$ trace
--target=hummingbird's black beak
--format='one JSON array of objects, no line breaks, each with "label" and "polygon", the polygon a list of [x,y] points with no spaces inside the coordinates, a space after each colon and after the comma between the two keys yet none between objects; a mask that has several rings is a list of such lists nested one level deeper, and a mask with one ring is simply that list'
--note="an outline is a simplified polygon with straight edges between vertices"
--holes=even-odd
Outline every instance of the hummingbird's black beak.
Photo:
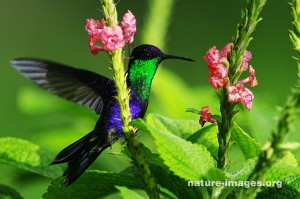
[{"label": "hummingbird's black beak", "polygon": [[165,54],[164,59],[179,59],[188,61],[195,62],[194,60],[186,57],[182,57],[171,55],[166,55]]}]

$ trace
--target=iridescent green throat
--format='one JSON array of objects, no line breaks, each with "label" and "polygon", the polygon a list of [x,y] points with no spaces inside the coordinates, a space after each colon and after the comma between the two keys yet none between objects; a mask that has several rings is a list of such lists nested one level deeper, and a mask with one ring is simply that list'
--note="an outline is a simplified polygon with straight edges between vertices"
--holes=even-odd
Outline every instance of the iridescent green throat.
[{"label": "iridescent green throat", "polygon": [[148,99],[150,94],[152,80],[156,72],[159,62],[161,58],[159,57],[149,60],[144,60],[138,59],[133,62],[130,67],[129,80],[130,80],[131,90],[140,98],[144,100],[144,99]]}]

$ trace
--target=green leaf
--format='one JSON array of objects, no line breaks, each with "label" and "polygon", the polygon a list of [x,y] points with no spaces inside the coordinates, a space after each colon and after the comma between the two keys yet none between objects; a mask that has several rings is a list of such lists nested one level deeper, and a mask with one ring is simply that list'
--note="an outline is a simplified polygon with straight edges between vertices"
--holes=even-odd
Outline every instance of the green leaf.
[{"label": "green leaf", "polygon": [[216,120],[220,123],[222,122],[222,117],[219,115],[213,115],[210,117]]},{"label": "green leaf", "polygon": [[94,199],[103,197],[118,191],[114,186],[125,186],[129,188],[138,189],[142,189],[142,184],[139,179],[133,176],[129,175],[110,172],[91,170],[87,170],[89,171],[84,172],[80,178],[75,182],[71,185],[67,187],[63,184],[64,177],[61,177],[53,181],[46,192],[43,197],[45,199],[56,199],[60,198],[69,199],[81,199],[83,198]]},{"label": "green leaf", "polygon": [[58,166],[49,166],[53,159],[47,152],[43,150],[38,146],[25,140],[17,138],[13,138],[9,137],[7,138],[0,138],[0,163],[11,165],[31,172],[39,174],[43,176],[51,178],[55,178],[62,175],[62,169]]},{"label": "green leaf", "polygon": [[134,120],[133,120],[128,124],[131,126],[139,128],[141,130],[147,130],[147,124],[145,123],[143,119],[139,118]]},{"label": "green leaf", "polygon": [[[247,162],[245,162],[242,168],[238,171],[234,173],[232,173],[232,177],[228,180],[237,181],[246,181],[248,177],[255,167],[256,161],[257,163],[257,158],[252,158],[254,159],[248,159]],[[224,199],[237,187],[231,186],[226,186],[228,187],[223,187],[225,188],[221,191],[220,198],[220,199]]]},{"label": "green leaf", "polygon": [[209,170],[207,174],[207,179],[210,181],[219,181],[224,182],[226,178],[227,179],[231,178],[231,176],[230,175],[226,173],[222,170],[218,168],[213,168]]},{"label": "green leaf", "polygon": [[242,151],[246,160],[249,159],[256,157],[258,157],[259,153],[261,152],[261,148],[259,144],[252,138],[246,133],[235,123],[234,122],[233,130],[232,128],[231,135],[232,139],[236,142]]},{"label": "green leaf", "polygon": [[143,199],[145,198],[141,196],[135,192],[131,190],[126,187],[122,186],[115,186],[121,193],[122,198],[125,199]]},{"label": "green leaf", "polygon": [[23,198],[15,189],[5,185],[0,184],[0,198],[3,199],[23,199]]},{"label": "green leaf", "polygon": [[[155,140],[156,146],[161,158],[163,159],[165,164],[177,175],[187,180],[196,181],[202,178],[210,169],[214,167],[214,161],[207,149],[202,145],[193,144],[170,133],[164,128],[164,126],[153,125],[153,116],[149,115],[150,119],[146,119],[149,123],[139,120],[142,124],[138,125],[146,126],[151,133]],[[161,129],[155,128],[157,127],[161,127]]]},{"label": "green leaf", "polygon": [[300,175],[290,175],[283,179],[283,180],[285,183],[293,187],[298,190],[299,194],[300,192]]},{"label": "green leaf", "polygon": [[201,129],[201,126],[200,126],[198,121],[192,120],[173,120],[163,116],[156,114],[148,114],[146,118],[146,122],[155,128],[168,132],[184,139],[200,129]]},{"label": "green leaf", "polygon": [[292,165],[298,166],[298,163],[294,155],[294,154],[289,151],[287,151],[282,159],[282,161],[286,162]]},{"label": "green leaf", "polygon": [[[147,160],[149,160],[149,162],[155,164],[159,165],[163,167],[166,167],[163,162],[163,161],[159,156],[159,154],[153,153],[152,152],[152,151],[141,143],[138,144],[140,145],[138,145],[143,155],[147,157]],[[120,152],[130,158],[131,156],[131,154],[129,152],[127,147],[124,147],[122,151]]]},{"label": "green leaf", "polygon": [[[300,169],[297,165],[297,161],[295,160],[294,156],[291,152],[287,152],[285,156],[280,160],[279,160],[273,165],[272,166],[267,173],[266,178],[267,181],[277,181],[281,180],[287,176],[290,175],[296,174],[300,174]],[[235,179],[240,180],[246,180],[254,168],[256,164],[257,160],[257,158],[256,158],[248,160],[244,165],[246,165],[239,171],[238,171],[236,177],[235,175]]]},{"label": "green leaf", "polygon": [[[265,143],[270,140],[269,139],[269,132],[275,127],[273,126],[277,126],[277,122],[274,118],[278,116],[279,113],[275,106],[271,104],[277,104],[273,102],[268,104],[260,101],[256,101],[254,107],[249,111],[244,110],[239,112],[239,117],[237,118],[239,126],[243,126],[243,128],[247,129],[247,131],[251,132],[251,136],[259,143]],[[273,97],[266,93],[265,99],[271,100],[272,98]]]},{"label": "green leaf", "polygon": [[291,186],[286,184],[287,183],[283,183],[282,186],[283,187],[273,187],[263,188],[262,192],[258,193],[256,197],[256,199],[295,199],[293,198],[298,199],[300,198],[300,194],[298,190]]},{"label": "green leaf", "polygon": [[232,173],[232,179],[239,181],[243,181],[247,180],[248,177],[255,167],[255,166],[257,162],[257,158],[255,158],[247,160],[247,162],[245,162],[242,168],[238,171],[234,173]]},{"label": "green leaf", "polygon": [[[230,179],[232,176],[229,175],[231,174],[226,173],[222,170],[218,168],[213,168],[208,171],[206,180],[212,182],[225,182],[226,179]],[[215,186],[217,185],[211,187],[212,191],[211,198],[218,198],[218,196],[223,188],[224,188],[221,183],[220,185]]]},{"label": "green leaf", "polygon": [[158,185],[160,190],[160,194],[165,196],[171,199],[177,199],[179,198],[167,189]]},{"label": "green leaf", "polygon": [[[283,158],[275,163],[266,174],[266,181],[278,181],[283,179],[289,175],[298,174],[300,174],[300,168],[296,165],[294,165],[295,163],[294,157],[292,153],[287,153]],[[257,158],[252,158],[254,159],[248,159],[244,164],[244,165],[241,170],[237,171],[237,172],[232,174],[232,178],[229,180],[242,181],[246,181],[248,177],[254,169],[257,162]],[[224,198],[236,187],[226,187],[222,190],[220,198]]]},{"label": "green leaf", "polygon": [[162,187],[166,188],[179,198],[202,198],[202,192],[201,187],[193,186],[188,186],[188,182],[174,174],[172,171],[168,170],[157,165],[150,164],[150,168],[155,178],[156,182],[160,182],[159,183]]},{"label": "green leaf", "polygon": [[[273,165],[272,166],[267,173],[266,178],[267,181],[277,181],[281,180],[287,176],[289,175],[296,174],[300,174],[300,169],[295,163],[293,154],[289,152],[280,160],[279,160]],[[237,173],[234,177],[234,179],[239,180],[246,180],[254,168],[257,162],[257,158],[253,158],[255,159],[250,159],[246,162],[244,167],[239,171]]]},{"label": "green leaf", "polygon": [[281,180],[287,176],[290,175],[296,174],[300,174],[300,169],[298,166],[298,165],[297,161],[292,153],[288,151],[282,159],[277,161],[271,168],[268,172],[266,179],[266,180],[271,181],[276,181]]},{"label": "green leaf", "polygon": [[[156,182],[162,187],[166,188],[168,190],[173,194],[179,198],[202,198],[201,195],[202,195],[200,187],[194,186],[188,186],[188,182],[185,180],[179,177],[169,170],[164,167],[154,164],[150,164],[150,169],[154,177]],[[137,175],[137,169],[133,166],[126,168],[122,173],[124,173],[133,175]]]},{"label": "green leaf", "polygon": [[211,124],[211,125],[204,127],[187,138],[187,140],[192,142],[193,143],[204,145],[211,154],[216,157],[218,156],[218,139],[217,135],[218,131],[218,127],[217,124]]},{"label": "green leaf", "polygon": [[201,111],[193,108],[187,108],[186,111],[187,112],[193,113],[199,115],[201,115]]},{"label": "green leaf", "polygon": [[291,164],[282,160],[279,160],[274,164],[268,172],[266,179],[266,180],[271,181],[275,181],[280,180],[284,178],[289,175],[298,174],[300,174],[300,168],[297,166]]}]

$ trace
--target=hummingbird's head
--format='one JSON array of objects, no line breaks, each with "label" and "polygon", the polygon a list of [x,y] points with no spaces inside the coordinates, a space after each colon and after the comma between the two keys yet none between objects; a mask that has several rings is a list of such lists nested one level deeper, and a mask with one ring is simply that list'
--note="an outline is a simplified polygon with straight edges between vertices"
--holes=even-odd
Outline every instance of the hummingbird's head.
[{"label": "hummingbird's head", "polygon": [[131,57],[129,61],[127,83],[131,89],[136,95],[142,99],[148,99],[150,92],[152,80],[160,63],[166,59],[180,59],[188,61],[192,61],[194,60],[184,57],[180,57],[171,55],[167,55],[163,53],[160,49],[154,46],[150,45],[141,45],[136,47],[131,54]]},{"label": "hummingbird's head", "polygon": [[141,45],[135,48],[131,54],[131,58],[129,64],[132,63],[133,63],[137,60],[141,60],[148,61],[153,60],[157,65],[158,66],[163,60],[168,59],[180,59],[188,61],[193,61],[194,63],[194,60],[184,57],[175,56],[171,55],[167,55],[162,52],[159,48],[152,45],[144,44],[145,45]]}]

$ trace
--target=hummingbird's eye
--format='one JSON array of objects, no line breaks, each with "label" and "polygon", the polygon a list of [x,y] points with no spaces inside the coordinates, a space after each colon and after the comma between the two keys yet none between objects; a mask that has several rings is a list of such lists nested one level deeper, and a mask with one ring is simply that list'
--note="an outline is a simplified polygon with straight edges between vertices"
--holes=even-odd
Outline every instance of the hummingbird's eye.
[{"label": "hummingbird's eye", "polygon": [[142,56],[142,57],[144,60],[148,60],[152,59],[152,55],[148,52],[145,52]]}]

